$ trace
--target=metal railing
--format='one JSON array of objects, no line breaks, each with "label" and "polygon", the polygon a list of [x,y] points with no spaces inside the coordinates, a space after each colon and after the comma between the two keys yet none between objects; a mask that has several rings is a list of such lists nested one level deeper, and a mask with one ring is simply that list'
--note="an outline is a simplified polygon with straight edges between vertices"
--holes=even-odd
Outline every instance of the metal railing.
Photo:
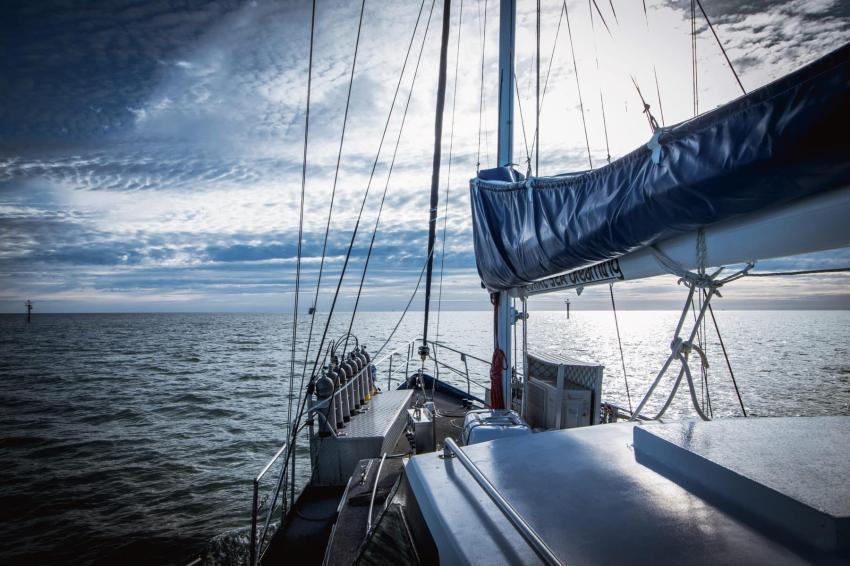
[{"label": "metal railing", "polygon": [[[472,378],[469,365],[470,360],[486,367],[486,374],[489,374],[490,362],[437,341],[428,340],[427,344],[431,347],[431,354],[425,369],[431,372],[436,380],[440,381],[440,371],[445,370],[463,379],[466,384],[467,394],[472,395],[472,385],[477,386],[482,396],[484,390],[489,387],[489,382],[480,381]],[[411,375],[411,363],[417,372],[421,366],[416,345],[421,343],[421,339],[412,339],[383,357],[375,363],[376,368],[386,363],[386,373],[379,369],[379,379],[385,379],[388,390],[394,382],[407,381]],[[450,352],[457,355],[459,360],[463,365],[462,369],[453,365],[447,361],[448,357],[444,352]]]},{"label": "metal railing", "polygon": [[[255,566],[260,563],[270,541],[269,530],[279,497],[283,492],[281,522],[283,522],[286,509],[286,491],[289,481],[295,482],[295,462],[293,457],[291,468],[285,479],[286,464],[295,446],[294,442],[282,445],[253,481],[253,498],[251,524],[250,565]],[[327,430],[336,436],[333,424],[322,411],[330,405],[335,407],[348,403],[347,396],[361,393],[365,375],[367,384],[372,381],[371,366],[375,367],[374,382],[385,377],[388,389],[396,382],[407,382],[412,374],[418,372],[422,366],[416,346],[422,339],[411,339],[363,369],[353,378],[348,380],[335,391],[332,397],[309,404],[308,419],[317,414]],[[489,374],[490,361],[463,352],[439,342],[428,340],[433,352],[425,369],[433,373],[434,378],[438,381],[441,368],[465,380],[468,395],[472,395],[472,384],[481,389],[481,397],[488,384],[471,378],[469,360],[485,365]],[[273,492],[260,501],[260,483],[279,459],[284,461]],[[458,355],[464,369],[456,367],[442,359],[441,350]],[[264,505],[267,509],[261,529],[260,516]]]},{"label": "metal railing", "polygon": [[[267,536],[273,513],[282,484],[282,477],[275,483],[275,490],[267,509],[266,517],[260,537],[258,539],[258,517],[260,509],[268,500],[268,496],[263,502],[259,501],[260,482],[280,457],[288,453],[287,448],[288,444],[284,443],[254,479],[253,483],[252,514],[249,556],[251,566],[258,564],[268,546]],[[281,474],[283,474],[285,466],[281,466]]]},{"label": "metal railing", "polygon": [[366,530],[367,535],[371,531],[374,506],[375,499],[377,494],[378,484],[381,478],[381,472],[388,454],[385,452],[382,456],[376,473],[368,510]]},{"label": "metal railing", "polygon": [[455,442],[449,436],[444,443],[444,457],[456,457],[473,478],[531,547],[544,563],[555,566],[562,566],[563,564],[557,556],[539,535],[505,498],[501,494]]}]

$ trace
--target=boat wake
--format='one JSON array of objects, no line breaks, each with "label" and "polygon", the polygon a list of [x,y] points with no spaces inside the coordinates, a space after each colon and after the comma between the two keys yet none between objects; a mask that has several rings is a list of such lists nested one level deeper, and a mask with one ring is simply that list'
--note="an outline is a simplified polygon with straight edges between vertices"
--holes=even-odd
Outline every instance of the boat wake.
[{"label": "boat wake", "polygon": [[[215,536],[209,540],[200,558],[199,564],[206,566],[220,566],[245,565],[249,564],[250,543],[250,526],[226,531]],[[279,520],[269,525],[269,537],[273,536],[279,527]]]}]

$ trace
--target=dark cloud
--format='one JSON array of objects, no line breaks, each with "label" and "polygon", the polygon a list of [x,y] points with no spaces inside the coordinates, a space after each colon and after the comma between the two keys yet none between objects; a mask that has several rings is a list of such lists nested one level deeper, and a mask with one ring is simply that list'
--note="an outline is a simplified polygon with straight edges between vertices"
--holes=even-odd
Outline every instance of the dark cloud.
[{"label": "dark cloud", "polygon": [[239,8],[242,2],[222,1],[203,1],[175,2],[167,0],[140,2],[132,0],[70,1],[55,0],[42,2],[5,2],[0,30],[0,91],[4,92],[0,106],[0,139],[41,145],[76,139],[90,139],[131,125],[133,116],[126,108],[142,105],[179,54],[197,40],[212,23]]},{"label": "dark cloud", "polygon": [[[761,67],[775,70],[771,73],[774,77],[788,72],[844,44],[850,32],[850,3],[845,0],[796,0],[781,2],[774,0],[750,0],[746,2],[731,0],[702,1],[702,5],[730,55],[737,70],[741,73]],[[668,0],[667,5],[681,12],[684,18],[690,19],[691,0]],[[698,34],[710,38],[710,31],[701,12],[697,9]]]},{"label": "dark cloud", "polygon": [[[805,16],[820,17],[850,18],[850,4],[841,0],[809,0],[805,2],[778,2],[774,0],[703,0],[702,5],[712,22],[722,23],[737,21],[748,15],[766,13],[797,13]],[[690,15],[691,0],[667,0],[665,4]],[[702,19],[701,13],[697,7],[700,19]]]}]

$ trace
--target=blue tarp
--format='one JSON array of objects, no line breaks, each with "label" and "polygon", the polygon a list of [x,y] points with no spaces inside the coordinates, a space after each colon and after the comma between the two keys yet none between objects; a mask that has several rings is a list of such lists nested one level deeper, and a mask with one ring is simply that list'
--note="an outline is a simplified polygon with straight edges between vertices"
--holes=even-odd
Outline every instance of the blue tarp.
[{"label": "blue tarp", "polygon": [[711,112],[656,132],[659,149],[654,153],[646,145],[600,169],[558,176],[524,179],[518,172],[507,169],[484,170],[471,183],[471,202],[476,260],[482,281],[490,291],[503,290],[621,256],[672,236],[850,184],[850,43],[799,70]]}]

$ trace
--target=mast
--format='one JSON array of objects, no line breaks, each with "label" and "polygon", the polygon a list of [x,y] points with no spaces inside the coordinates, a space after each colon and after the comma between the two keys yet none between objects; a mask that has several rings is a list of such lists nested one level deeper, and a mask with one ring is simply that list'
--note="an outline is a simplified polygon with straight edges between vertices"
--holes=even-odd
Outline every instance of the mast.
[{"label": "mast", "polygon": [[428,355],[428,336],[429,314],[433,266],[433,255],[435,241],[441,162],[441,146],[446,84],[448,39],[450,24],[451,0],[444,0],[438,86],[435,122],[435,137],[431,184],[428,245],[427,254],[427,269],[425,295],[424,323],[422,344],[419,351],[423,363]]},{"label": "mast", "polygon": [[[500,4],[499,57],[499,93],[498,116],[498,148],[497,163],[499,167],[510,167],[513,161],[512,151],[513,147],[514,77],[515,28],[516,24],[516,0],[502,0]],[[496,314],[497,345],[505,354],[505,367],[503,375],[503,392],[506,408],[511,408],[511,375],[512,359],[511,336],[512,326],[515,321],[511,306],[511,299],[508,291],[499,292],[499,302]]]}]

